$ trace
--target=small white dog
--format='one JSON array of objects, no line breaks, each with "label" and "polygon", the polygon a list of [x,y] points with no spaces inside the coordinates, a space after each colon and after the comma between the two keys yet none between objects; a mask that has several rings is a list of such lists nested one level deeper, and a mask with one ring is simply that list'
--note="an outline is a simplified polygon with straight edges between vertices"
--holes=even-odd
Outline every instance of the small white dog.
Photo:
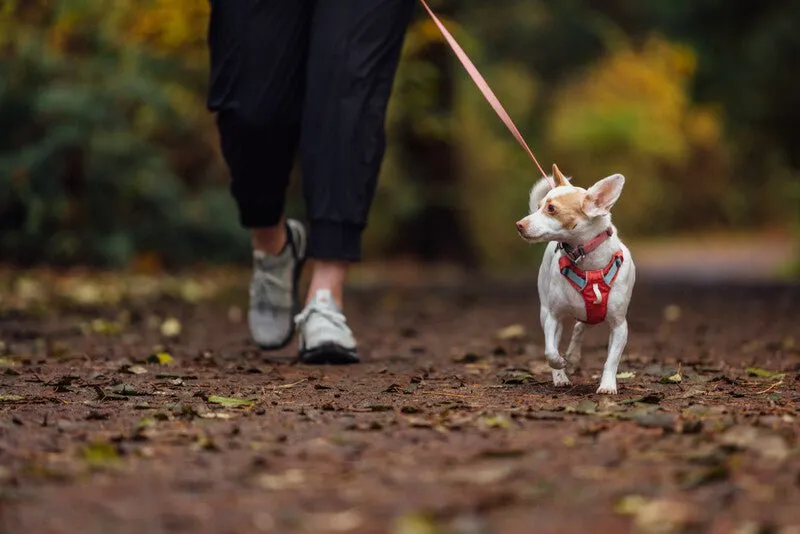
[{"label": "small white dog", "polygon": [[[627,341],[628,329],[626,315],[635,281],[635,268],[629,249],[619,240],[609,212],[622,192],[625,179],[621,174],[614,174],[599,181],[588,189],[572,186],[567,178],[553,164],[553,190],[544,178],[536,183],[530,194],[530,214],[516,223],[519,234],[529,242],[549,242],[538,274],[538,290],[541,304],[540,318],[545,338],[545,353],[550,366],[555,387],[571,385],[565,369],[568,363],[574,366],[580,361],[582,337],[587,326],[607,322],[610,328],[608,353],[597,394],[617,394],[616,376],[620,358]],[[565,358],[558,353],[564,320],[576,320]]]}]

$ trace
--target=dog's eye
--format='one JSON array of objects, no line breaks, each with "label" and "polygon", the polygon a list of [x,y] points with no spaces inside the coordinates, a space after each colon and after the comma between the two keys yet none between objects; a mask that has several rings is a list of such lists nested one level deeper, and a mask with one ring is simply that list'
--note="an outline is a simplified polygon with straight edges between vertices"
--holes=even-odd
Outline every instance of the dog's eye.
[{"label": "dog's eye", "polygon": [[554,214],[556,211],[556,209],[554,205],[552,204],[548,204],[546,207],[547,212],[551,214]]}]

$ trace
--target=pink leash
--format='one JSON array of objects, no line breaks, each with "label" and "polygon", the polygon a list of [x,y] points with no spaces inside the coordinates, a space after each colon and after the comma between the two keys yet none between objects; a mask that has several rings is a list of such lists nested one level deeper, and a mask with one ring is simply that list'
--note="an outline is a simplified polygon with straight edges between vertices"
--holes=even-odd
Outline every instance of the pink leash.
[{"label": "pink leash", "polygon": [[428,5],[426,0],[419,0],[440,30],[449,45],[487,101],[522,147],[530,157],[552,189],[556,187],[553,180],[547,175],[510,117],[483,77],[460,46],[441,21]]}]

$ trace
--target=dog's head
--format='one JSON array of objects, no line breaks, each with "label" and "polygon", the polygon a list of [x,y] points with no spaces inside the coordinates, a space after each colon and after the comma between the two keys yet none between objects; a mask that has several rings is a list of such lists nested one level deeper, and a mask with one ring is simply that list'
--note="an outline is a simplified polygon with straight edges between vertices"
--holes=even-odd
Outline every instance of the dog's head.
[{"label": "dog's head", "polygon": [[557,166],[553,164],[553,181],[556,187],[551,190],[546,180],[542,179],[532,189],[530,195],[530,214],[516,223],[519,234],[529,242],[563,241],[570,242],[583,241],[592,237],[605,228],[610,222],[610,211],[622,192],[625,180],[622,174],[614,174],[602,179],[588,189],[572,186],[569,180],[560,171]]}]

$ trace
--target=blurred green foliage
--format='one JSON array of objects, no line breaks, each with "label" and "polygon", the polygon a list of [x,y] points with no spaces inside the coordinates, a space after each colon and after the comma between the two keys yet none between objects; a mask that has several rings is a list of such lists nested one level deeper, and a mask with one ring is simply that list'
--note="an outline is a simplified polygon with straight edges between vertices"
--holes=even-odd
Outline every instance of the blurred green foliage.
[{"label": "blurred green foliage", "polygon": [[[800,214],[796,197],[800,138],[794,135],[800,81],[787,66],[800,51],[800,4],[786,0],[732,4],[716,0],[681,2],[600,0],[499,0],[491,2],[441,0],[433,3],[490,82],[545,166],[554,161],[582,187],[616,171],[629,178],[615,220],[625,233],[641,235],[712,228],[745,228],[786,223]],[[217,145],[213,118],[205,109],[207,3],[184,0],[115,0],[109,4],[87,0],[4,0],[0,14],[0,259],[22,263],[126,265],[135,262],[173,265],[246,259],[248,236],[240,228]],[[387,122],[391,142],[365,243],[371,257],[417,256],[430,261],[454,261],[487,268],[525,265],[540,252],[517,239],[512,224],[527,210],[527,192],[538,174],[449,52],[421,9],[409,30]],[[290,206],[298,210],[298,194]]]}]

